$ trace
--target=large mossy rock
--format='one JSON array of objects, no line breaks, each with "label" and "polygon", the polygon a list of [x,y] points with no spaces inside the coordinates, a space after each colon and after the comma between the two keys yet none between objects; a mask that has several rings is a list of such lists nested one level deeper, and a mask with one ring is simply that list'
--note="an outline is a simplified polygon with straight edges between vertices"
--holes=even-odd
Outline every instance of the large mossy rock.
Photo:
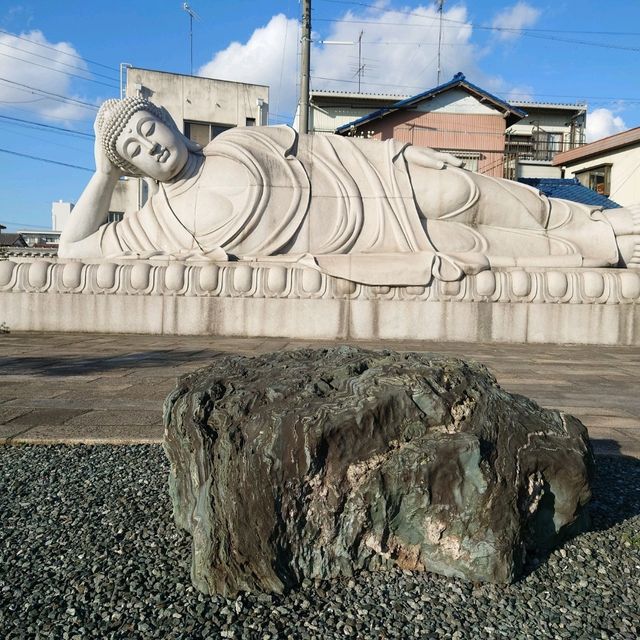
[{"label": "large mossy rock", "polygon": [[308,578],[328,578],[397,565],[405,569],[427,570],[477,581],[510,582],[520,574],[527,553],[549,549],[584,526],[584,507],[590,497],[591,450],[584,425],[569,415],[543,409],[529,399],[503,391],[483,365],[427,354],[337,348],[272,353],[256,357],[221,356],[209,367],[182,377],[165,403],[165,449],[171,462],[170,489],[176,522],[193,536],[192,581],[202,591],[230,596],[242,590],[280,592]]}]

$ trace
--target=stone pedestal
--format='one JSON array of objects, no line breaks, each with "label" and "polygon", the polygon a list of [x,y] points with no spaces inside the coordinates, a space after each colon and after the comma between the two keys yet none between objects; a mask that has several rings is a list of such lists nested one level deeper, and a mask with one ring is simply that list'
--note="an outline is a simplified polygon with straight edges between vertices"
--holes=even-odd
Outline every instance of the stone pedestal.
[{"label": "stone pedestal", "polygon": [[165,449],[171,462],[170,488],[176,522],[193,536],[192,582],[202,591],[230,596],[242,590],[280,592],[308,578],[336,578],[361,569],[376,570],[396,565],[406,569],[431,571],[476,581],[509,582],[519,576],[527,553],[552,547],[584,525],[584,506],[590,498],[589,480],[592,458],[585,427],[571,416],[543,409],[526,398],[505,393],[483,366],[433,355],[340,348],[283,352],[256,357],[222,356],[210,367],[183,377],[165,403]]},{"label": "stone pedestal", "polygon": [[306,265],[273,261],[183,262],[160,258],[147,260],[84,261],[12,256],[0,263],[0,321],[14,331],[98,332],[257,337],[279,337],[308,340],[429,340],[475,342],[610,344],[640,345],[640,272],[621,269],[550,269],[518,268],[487,271],[453,282],[434,280],[427,286],[371,286],[335,278]]}]

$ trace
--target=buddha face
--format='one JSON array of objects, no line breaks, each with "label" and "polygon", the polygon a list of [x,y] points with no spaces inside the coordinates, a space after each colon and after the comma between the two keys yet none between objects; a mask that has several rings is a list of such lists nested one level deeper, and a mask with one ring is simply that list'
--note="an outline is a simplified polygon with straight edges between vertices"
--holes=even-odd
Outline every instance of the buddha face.
[{"label": "buddha face", "polygon": [[182,139],[170,128],[156,117],[147,111],[141,110],[133,114],[122,132],[116,140],[116,150],[122,158],[136,167],[142,175],[150,177],[162,182],[169,181],[179,173],[186,163],[188,158],[188,150]]}]

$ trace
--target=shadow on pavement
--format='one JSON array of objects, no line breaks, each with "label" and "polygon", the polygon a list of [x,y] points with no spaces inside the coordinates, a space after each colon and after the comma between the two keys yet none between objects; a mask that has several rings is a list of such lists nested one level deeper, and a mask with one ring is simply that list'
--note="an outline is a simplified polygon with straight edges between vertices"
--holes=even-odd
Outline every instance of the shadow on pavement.
[{"label": "shadow on pavement", "polygon": [[205,350],[179,351],[175,350],[158,350],[154,351],[145,351],[109,356],[82,357],[78,356],[16,356],[0,358],[0,369],[4,374],[21,375],[65,376],[84,375],[105,372],[121,369],[140,368],[163,366],[174,366],[193,363],[194,368],[205,365],[215,357],[220,355],[220,351]]}]

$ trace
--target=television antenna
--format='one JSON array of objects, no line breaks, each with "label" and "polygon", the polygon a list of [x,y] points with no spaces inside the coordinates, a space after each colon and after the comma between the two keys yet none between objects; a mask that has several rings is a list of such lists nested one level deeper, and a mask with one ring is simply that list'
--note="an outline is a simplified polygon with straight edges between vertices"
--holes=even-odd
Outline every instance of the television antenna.
[{"label": "television antenna", "polygon": [[360,33],[357,41],[344,41],[322,40],[318,41],[322,44],[329,45],[358,45],[358,63],[356,72],[354,75],[358,75],[358,94],[361,90],[361,80],[365,70],[365,65],[362,61],[362,40],[364,33],[364,29]]},{"label": "television antenna", "polygon": [[188,2],[183,2],[182,8],[189,16],[189,28],[190,50],[190,75],[193,75],[193,19],[200,20],[200,16],[192,9]]}]

